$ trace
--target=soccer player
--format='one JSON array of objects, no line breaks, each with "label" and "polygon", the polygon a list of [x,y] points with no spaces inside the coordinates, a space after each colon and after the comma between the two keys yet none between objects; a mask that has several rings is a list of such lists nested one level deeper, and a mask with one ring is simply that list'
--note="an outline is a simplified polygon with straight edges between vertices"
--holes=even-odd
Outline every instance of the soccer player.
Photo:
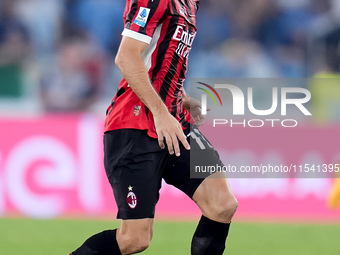
[{"label": "soccer player", "polygon": [[[117,218],[121,219],[121,225],[119,229],[101,232],[89,238],[84,244],[71,254],[76,255],[109,254],[133,254],[143,251],[148,247],[152,237],[155,206],[158,200],[162,179],[184,192],[196,203],[203,213],[192,239],[191,255],[218,255],[223,254],[231,220],[237,208],[237,202],[225,178],[190,178],[190,164],[223,165],[217,153],[196,127],[204,122],[204,117],[201,113],[199,101],[190,98],[183,89],[189,52],[196,34],[196,13],[198,9],[198,0],[127,0],[124,14],[125,28],[122,34],[122,39],[116,58],[116,63],[124,77],[107,111],[105,126],[104,145],[105,157],[104,162],[107,176],[112,187],[118,208]],[[192,137],[190,146],[188,138]]]}]

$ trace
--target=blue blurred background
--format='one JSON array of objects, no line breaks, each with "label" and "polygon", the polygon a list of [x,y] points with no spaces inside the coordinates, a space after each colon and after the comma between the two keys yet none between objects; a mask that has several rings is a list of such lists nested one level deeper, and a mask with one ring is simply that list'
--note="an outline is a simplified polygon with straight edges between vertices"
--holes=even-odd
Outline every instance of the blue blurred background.
[{"label": "blue blurred background", "polygon": [[[115,92],[121,76],[114,64],[114,57],[120,42],[123,25],[122,16],[125,4],[125,0],[0,0],[0,115],[34,114],[46,112],[90,112],[104,116],[105,109]],[[338,77],[340,62],[340,0],[202,0],[198,14],[198,34],[190,54],[188,78],[230,77],[235,78],[303,78],[320,75],[324,77]],[[339,91],[335,89],[331,94]]]}]

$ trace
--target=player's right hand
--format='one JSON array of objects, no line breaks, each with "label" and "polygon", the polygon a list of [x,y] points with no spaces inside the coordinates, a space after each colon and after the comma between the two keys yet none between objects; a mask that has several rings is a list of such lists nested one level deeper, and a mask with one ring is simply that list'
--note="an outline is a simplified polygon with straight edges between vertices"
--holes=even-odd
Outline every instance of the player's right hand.
[{"label": "player's right hand", "polygon": [[159,145],[163,150],[165,147],[165,142],[167,146],[169,152],[172,156],[175,153],[176,156],[180,156],[179,140],[187,150],[190,150],[190,146],[184,133],[181,125],[170,113],[166,112],[166,113],[154,116],[154,120],[156,132],[158,136],[158,141]]}]

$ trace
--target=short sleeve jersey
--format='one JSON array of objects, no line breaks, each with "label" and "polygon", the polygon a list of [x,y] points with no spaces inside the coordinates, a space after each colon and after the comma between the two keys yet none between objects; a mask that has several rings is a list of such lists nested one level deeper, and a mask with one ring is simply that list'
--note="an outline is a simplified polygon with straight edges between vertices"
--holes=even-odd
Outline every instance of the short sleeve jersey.
[{"label": "short sleeve jersey", "polygon": [[[124,15],[125,28],[121,34],[149,44],[145,51],[141,54],[148,72],[151,83],[154,88],[167,107],[169,111],[182,125],[185,130],[192,120],[189,113],[183,106],[182,102],[183,84],[187,70],[188,56],[192,46],[196,33],[196,14],[198,7],[198,0],[127,0]],[[107,110],[107,114],[105,124],[105,131],[120,129],[134,129],[147,130],[150,137],[157,138],[151,111],[145,106],[134,92],[126,81],[123,78],[119,85],[118,90]]]}]

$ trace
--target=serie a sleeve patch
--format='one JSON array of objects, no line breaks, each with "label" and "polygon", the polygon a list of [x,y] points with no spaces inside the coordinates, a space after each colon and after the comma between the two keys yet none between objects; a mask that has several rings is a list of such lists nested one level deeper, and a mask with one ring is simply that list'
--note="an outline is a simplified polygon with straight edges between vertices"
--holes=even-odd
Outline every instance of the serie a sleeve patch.
[{"label": "serie a sleeve patch", "polygon": [[133,23],[140,26],[141,27],[145,27],[145,26],[147,22],[150,11],[150,9],[149,8],[141,7],[140,8],[138,14],[135,19]]}]

